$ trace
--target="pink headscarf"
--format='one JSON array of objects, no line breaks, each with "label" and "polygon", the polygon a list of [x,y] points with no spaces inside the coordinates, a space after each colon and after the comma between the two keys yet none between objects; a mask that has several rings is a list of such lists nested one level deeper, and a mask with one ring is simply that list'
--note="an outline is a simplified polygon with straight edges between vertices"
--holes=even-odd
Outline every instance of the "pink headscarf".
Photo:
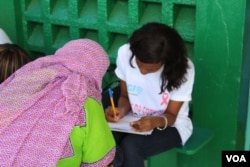
[{"label": "pink headscarf", "polygon": [[89,39],[71,40],[61,48],[57,50],[56,54],[40,58],[24,66],[15,73],[0,85],[0,160],[1,166],[55,166],[60,158],[69,136],[72,129],[81,118],[85,123],[85,116],[84,118],[78,113],[83,113],[83,105],[87,97],[91,96],[100,102],[101,96],[101,87],[102,79],[109,65],[109,60],[107,55],[99,44]]}]

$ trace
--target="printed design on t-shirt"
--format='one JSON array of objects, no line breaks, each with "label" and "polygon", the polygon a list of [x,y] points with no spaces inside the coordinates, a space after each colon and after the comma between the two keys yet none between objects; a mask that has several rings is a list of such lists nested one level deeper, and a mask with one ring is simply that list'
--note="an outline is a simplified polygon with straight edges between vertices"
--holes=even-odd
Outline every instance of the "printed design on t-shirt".
[{"label": "printed design on t-shirt", "polygon": [[169,97],[168,93],[164,92],[163,94],[162,92],[162,100],[160,104],[162,106],[163,105],[167,106],[169,101]]},{"label": "printed design on t-shirt", "polygon": [[163,110],[158,110],[158,111],[148,108],[148,107],[133,103],[131,103],[131,107],[133,108],[133,114],[138,117],[149,116],[153,116],[160,115],[165,111]]},{"label": "printed design on t-shirt", "polygon": [[127,84],[127,89],[128,93],[133,95],[136,96],[137,96],[141,93],[142,93],[143,90],[142,87],[138,86],[139,85]]}]

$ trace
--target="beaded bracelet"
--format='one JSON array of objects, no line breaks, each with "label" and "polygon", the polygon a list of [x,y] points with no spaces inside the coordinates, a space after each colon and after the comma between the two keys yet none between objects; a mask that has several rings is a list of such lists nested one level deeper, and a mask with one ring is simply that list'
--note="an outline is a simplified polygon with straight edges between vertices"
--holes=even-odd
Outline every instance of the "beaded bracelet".
[{"label": "beaded bracelet", "polygon": [[164,127],[163,128],[157,127],[157,129],[161,131],[166,129],[168,124],[168,121],[166,117],[164,116],[159,116],[162,117],[164,119],[165,123]]}]

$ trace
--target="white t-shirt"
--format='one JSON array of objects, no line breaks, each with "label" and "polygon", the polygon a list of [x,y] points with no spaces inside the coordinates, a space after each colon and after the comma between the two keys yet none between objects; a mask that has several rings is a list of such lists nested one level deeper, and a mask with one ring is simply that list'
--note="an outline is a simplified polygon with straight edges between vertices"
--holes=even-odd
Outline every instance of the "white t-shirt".
[{"label": "white t-shirt", "polygon": [[168,93],[167,89],[164,93],[160,94],[161,79],[160,75],[163,70],[162,66],[158,71],[144,75],[142,75],[137,65],[134,57],[132,60],[132,64],[135,68],[131,67],[129,62],[132,55],[129,44],[125,44],[119,48],[118,52],[117,61],[116,60],[117,66],[115,70],[116,75],[122,80],[126,82],[127,86],[128,93],[129,99],[131,104],[132,112],[139,117],[152,115],[153,116],[162,115],[165,111],[168,105],[169,100],[182,101],[184,102],[179,112],[175,122],[173,126],[176,127],[181,137],[183,145],[187,140],[191,136],[193,127],[190,118],[188,117],[189,109],[189,104],[188,104],[191,99],[191,95],[193,87],[194,77],[194,66],[190,59],[188,62],[189,67],[186,75],[187,81],[178,88]]},{"label": "white t-shirt", "polygon": [[12,43],[12,42],[5,32],[0,28],[0,44],[11,43]]}]

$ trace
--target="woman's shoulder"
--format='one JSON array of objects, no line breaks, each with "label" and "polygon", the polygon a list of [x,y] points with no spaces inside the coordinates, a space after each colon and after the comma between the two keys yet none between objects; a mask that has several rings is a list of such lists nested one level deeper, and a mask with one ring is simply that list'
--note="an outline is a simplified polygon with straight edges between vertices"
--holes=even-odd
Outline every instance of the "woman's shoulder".
[{"label": "woman's shoulder", "polygon": [[188,66],[187,70],[186,77],[190,79],[193,78],[194,78],[195,72],[195,66],[193,62],[189,57],[188,60]]},{"label": "woman's shoulder", "polygon": [[128,43],[127,43],[123,44],[123,45],[119,47],[118,51],[118,55],[119,53],[122,54],[126,54],[131,53],[130,46],[130,44]]},{"label": "woman's shoulder", "polygon": [[188,59],[188,70],[194,71],[195,67],[193,62],[189,57]]},{"label": "woman's shoulder", "polygon": [[124,60],[125,59],[129,59],[132,54],[131,50],[130,49],[130,44],[128,43],[124,44],[123,45],[119,47],[118,52],[118,56],[119,58]]}]

